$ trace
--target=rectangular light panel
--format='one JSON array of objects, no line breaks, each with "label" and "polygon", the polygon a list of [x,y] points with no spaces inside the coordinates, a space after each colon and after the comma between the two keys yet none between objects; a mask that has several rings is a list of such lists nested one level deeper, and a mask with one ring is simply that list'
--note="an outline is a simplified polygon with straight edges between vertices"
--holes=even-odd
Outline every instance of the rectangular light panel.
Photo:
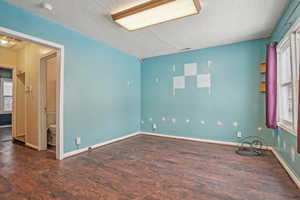
[{"label": "rectangular light panel", "polygon": [[184,17],[198,14],[201,8],[199,0],[152,0],[147,2],[117,13],[113,14],[112,13],[112,17],[116,23],[120,24],[123,27],[131,31],[168,21]]}]

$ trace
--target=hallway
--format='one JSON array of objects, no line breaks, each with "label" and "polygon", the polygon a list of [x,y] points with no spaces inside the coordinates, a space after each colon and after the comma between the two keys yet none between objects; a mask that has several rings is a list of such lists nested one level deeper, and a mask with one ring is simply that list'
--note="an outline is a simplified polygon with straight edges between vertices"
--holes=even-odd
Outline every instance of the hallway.
[{"label": "hallway", "polygon": [[11,128],[0,128],[0,142],[4,142],[9,141],[12,139],[11,132]]}]

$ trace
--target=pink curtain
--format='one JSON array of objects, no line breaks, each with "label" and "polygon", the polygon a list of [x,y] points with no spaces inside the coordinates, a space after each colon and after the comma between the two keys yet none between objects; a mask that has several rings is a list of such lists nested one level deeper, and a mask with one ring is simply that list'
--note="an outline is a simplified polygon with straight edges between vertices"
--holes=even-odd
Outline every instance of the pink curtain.
[{"label": "pink curtain", "polygon": [[267,45],[267,60],[266,81],[266,126],[269,128],[276,129],[277,127],[277,54],[276,49],[277,43],[274,42]]}]

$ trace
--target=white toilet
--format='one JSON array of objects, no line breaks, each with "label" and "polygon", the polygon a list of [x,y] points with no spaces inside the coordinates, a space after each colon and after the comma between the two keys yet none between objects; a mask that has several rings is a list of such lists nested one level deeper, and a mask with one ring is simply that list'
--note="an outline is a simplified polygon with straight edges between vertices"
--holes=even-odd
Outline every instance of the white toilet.
[{"label": "white toilet", "polygon": [[50,125],[49,125],[47,137],[48,144],[54,146],[56,145],[56,124],[52,124]]}]

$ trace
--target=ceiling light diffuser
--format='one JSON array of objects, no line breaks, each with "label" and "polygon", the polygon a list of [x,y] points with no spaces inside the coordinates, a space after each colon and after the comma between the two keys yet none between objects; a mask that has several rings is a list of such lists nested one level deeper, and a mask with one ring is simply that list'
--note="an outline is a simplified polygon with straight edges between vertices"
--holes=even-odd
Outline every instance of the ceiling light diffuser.
[{"label": "ceiling light diffuser", "polygon": [[152,25],[161,23],[173,20],[184,17],[198,14],[201,10],[201,6],[199,0],[151,0],[146,2],[119,12],[112,14],[112,17],[114,21],[126,29],[131,31],[147,27]]}]

